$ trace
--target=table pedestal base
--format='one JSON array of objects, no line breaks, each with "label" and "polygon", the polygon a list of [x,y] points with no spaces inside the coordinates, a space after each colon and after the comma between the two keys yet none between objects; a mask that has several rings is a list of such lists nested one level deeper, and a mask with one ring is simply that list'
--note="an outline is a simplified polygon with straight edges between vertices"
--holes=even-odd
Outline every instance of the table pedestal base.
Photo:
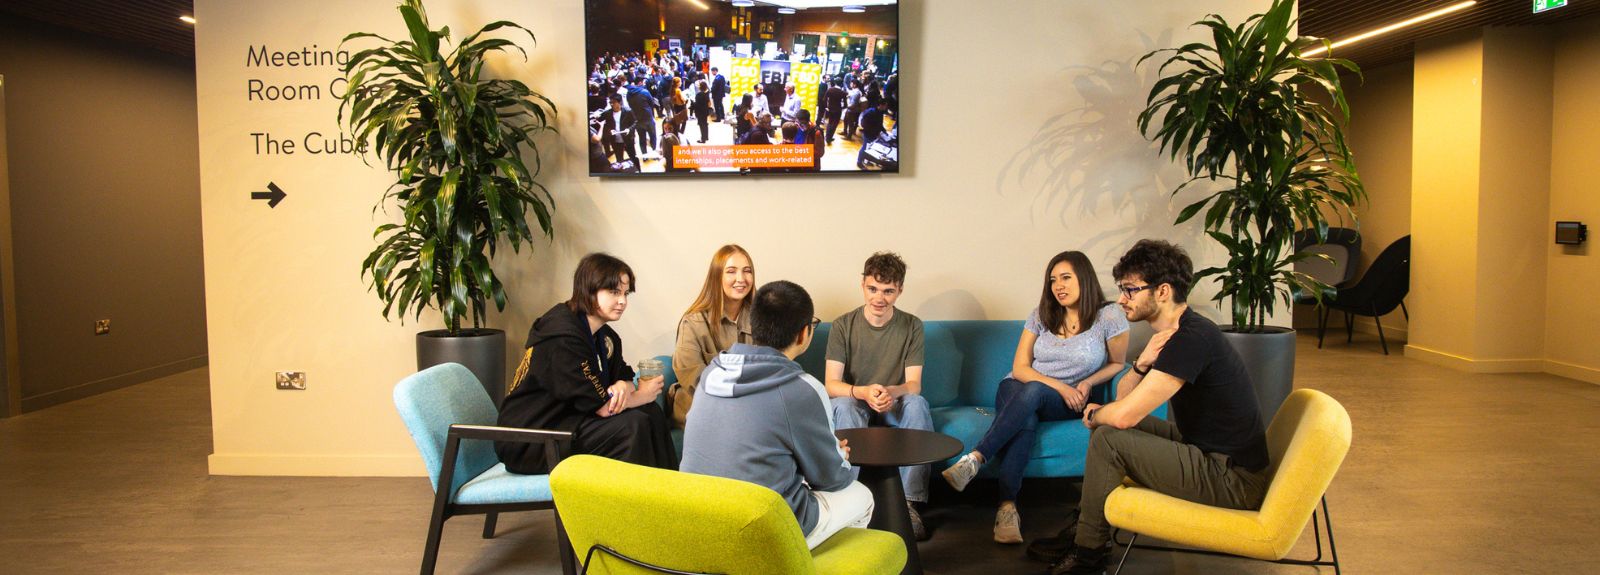
[{"label": "table pedestal base", "polygon": [[859,480],[874,494],[874,509],[869,526],[874,529],[884,530],[898,534],[905,541],[907,552],[907,559],[901,575],[922,575],[923,571],[920,560],[916,538],[912,529],[898,467],[862,466]]}]

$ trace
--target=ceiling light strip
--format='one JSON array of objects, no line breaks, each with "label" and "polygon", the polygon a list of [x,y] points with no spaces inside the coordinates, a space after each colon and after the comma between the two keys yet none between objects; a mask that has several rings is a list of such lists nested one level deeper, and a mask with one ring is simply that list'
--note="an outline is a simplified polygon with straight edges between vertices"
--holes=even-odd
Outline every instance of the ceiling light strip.
[{"label": "ceiling light strip", "polygon": [[[1336,48],[1384,34],[1464,10],[1477,4],[1477,0],[1470,0],[1449,6],[1396,23],[1392,24],[1332,43],[1331,47]],[[1330,46],[1318,46],[1302,52],[1302,57],[1312,57],[1327,51]]]}]

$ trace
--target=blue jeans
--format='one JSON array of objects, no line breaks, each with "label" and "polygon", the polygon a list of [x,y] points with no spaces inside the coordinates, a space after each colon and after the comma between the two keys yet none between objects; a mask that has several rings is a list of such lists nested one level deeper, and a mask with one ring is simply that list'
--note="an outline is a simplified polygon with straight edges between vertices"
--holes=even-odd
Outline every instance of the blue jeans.
[{"label": "blue jeans", "polygon": [[1000,381],[996,396],[997,413],[990,429],[976,447],[986,463],[998,463],[1002,501],[1016,501],[1035,440],[1037,427],[1040,422],[1081,418],[1081,412],[1071,410],[1057,391],[1039,381],[1024,383],[1011,377]]},{"label": "blue jeans", "polygon": [[[933,423],[928,403],[922,396],[914,394],[900,396],[889,411],[881,414],[871,410],[865,401],[846,397],[832,398],[831,403],[836,429],[848,429],[868,427],[870,422],[897,428],[933,431]],[[927,489],[930,471],[929,465],[900,467],[901,477],[907,500],[926,503],[928,497]],[[858,467],[854,472],[859,473]]]}]

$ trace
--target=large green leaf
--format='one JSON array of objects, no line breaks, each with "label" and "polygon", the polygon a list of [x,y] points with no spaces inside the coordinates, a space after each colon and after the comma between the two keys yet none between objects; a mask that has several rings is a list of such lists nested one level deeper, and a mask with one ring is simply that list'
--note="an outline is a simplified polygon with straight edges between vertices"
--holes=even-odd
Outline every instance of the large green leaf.
[{"label": "large green leaf", "polygon": [[[1349,114],[1338,69],[1360,73],[1353,63],[1339,59],[1305,58],[1302,52],[1325,41],[1308,37],[1290,38],[1294,22],[1292,0],[1274,0],[1267,10],[1233,27],[1219,16],[1209,15],[1194,24],[1211,31],[1211,42],[1151,51],[1140,62],[1165,54],[1136,125],[1167,156],[1185,167],[1191,178],[1173,190],[1175,194],[1198,180],[1232,179],[1232,186],[1184,207],[1176,223],[1199,219],[1207,235],[1229,252],[1229,265],[1204,269],[1196,278],[1210,278],[1218,284],[1217,301],[1229,300],[1235,325],[1255,330],[1272,314],[1275,300],[1290,298],[1290,288],[1321,290],[1291,271],[1296,256],[1290,247],[1296,229],[1313,229],[1324,235],[1327,227],[1325,212],[1355,221],[1351,207],[1366,197],[1342,131]],[[1325,92],[1334,106],[1322,106],[1308,95],[1313,91]]]},{"label": "large green leaf", "polygon": [[505,289],[490,267],[489,259],[505,240],[516,250],[533,239],[527,216],[531,210],[544,236],[552,237],[551,194],[536,180],[541,160],[535,136],[554,129],[555,107],[550,100],[516,79],[484,78],[486,53],[514,51],[526,57],[526,50],[510,39],[492,36],[497,32],[521,32],[534,42],[533,32],[509,21],[496,21],[473,32],[449,50],[440,50],[452,37],[449,27],[431,29],[421,0],[403,0],[397,7],[408,33],[398,40],[359,31],[344,38],[354,46],[343,71],[348,84],[335,119],[359,145],[364,163],[369,152],[395,174],[395,182],[383,193],[373,211],[395,207],[402,223],[383,223],[373,232],[378,244],[362,263],[362,273],[383,303],[383,316],[419,317],[424,308],[438,308],[449,330],[461,329],[462,324],[481,325],[489,299],[501,310],[507,304]]}]

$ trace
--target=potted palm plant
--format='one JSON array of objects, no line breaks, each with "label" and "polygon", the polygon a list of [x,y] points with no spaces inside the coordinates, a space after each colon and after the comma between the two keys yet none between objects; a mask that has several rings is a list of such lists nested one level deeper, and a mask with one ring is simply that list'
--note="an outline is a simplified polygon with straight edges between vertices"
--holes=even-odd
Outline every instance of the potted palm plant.
[{"label": "potted palm plant", "polygon": [[[552,197],[538,181],[539,153],[534,137],[552,127],[555,108],[549,100],[517,80],[484,78],[485,58],[489,53],[523,49],[511,40],[484,36],[497,30],[532,32],[514,23],[499,20],[483,27],[446,52],[442,43],[451,39],[450,28],[431,29],[421,0],[404,0],[398,8],[408,34],[397,41],[372,33],[351,33],[343,41],[375,44],[353,53],[343,71],[350,87],[342,97],[338,119],[364,150],[376,155],[397,178],[377,203],[386,211],[392,204],[403,217],[375,229],[376,248],[362,261],[361,272],[384,305],[382,314],[404,318],[409,311],[418,321],[425,307],[439,310],[445,327],[417,334],[418,369],[449,361],[469,366],[498,403],[505,390],[505,332],[483,327],[488,300],[503,311],[508,296],[489,261],[507,241],[514,252],[533,240],[529,211],[542,234],[550,237]],[[533,170],[524,162],[524,154],[532,158]]]},{"label": "potted palm plant", "polygon": [[[1139,61],[1165,55],[1145,108],[1138,118],[1138,128],[1174,160],[1181,159],[1190,179],[1173,191],[1173,195],[1200,181],[1222,188],[1182,208],[1175,225],[1201,216],[1206,233],[1228,252],[1227,265],[1200,270],[1196,279],[1210,277],[1221,285],[1215,300],[1229,300],[1233,324],[1223,329],[1250,368],[1264,415],[1269,420],[1293,386],[1294,331],[1265,325],[1279,300],[1289,307],[1292,289],[1302,289],[1322,300],[1333,288],[1293,269],[1293,263],[1310,256],[1293,253],[1292,240],[1296,230],[1312,230],[1325,241],[1329,214],[1355,221],[1352,206],[1366,197],[1341,129],[1349,114],[1338,68],[1361,73],[1350,61],[1306,55],[1314,47],[1328,48],[1327,40],[1310,37],[1291,38],[1293,0],[1274,0],[1266,13],[1252,16],[1236,27],[1214,14],[1195,23],[1211,30],[1211,41],[1151,52]],[[1327,105],[1312,98],[1319,92],[1327,98]]]}]

